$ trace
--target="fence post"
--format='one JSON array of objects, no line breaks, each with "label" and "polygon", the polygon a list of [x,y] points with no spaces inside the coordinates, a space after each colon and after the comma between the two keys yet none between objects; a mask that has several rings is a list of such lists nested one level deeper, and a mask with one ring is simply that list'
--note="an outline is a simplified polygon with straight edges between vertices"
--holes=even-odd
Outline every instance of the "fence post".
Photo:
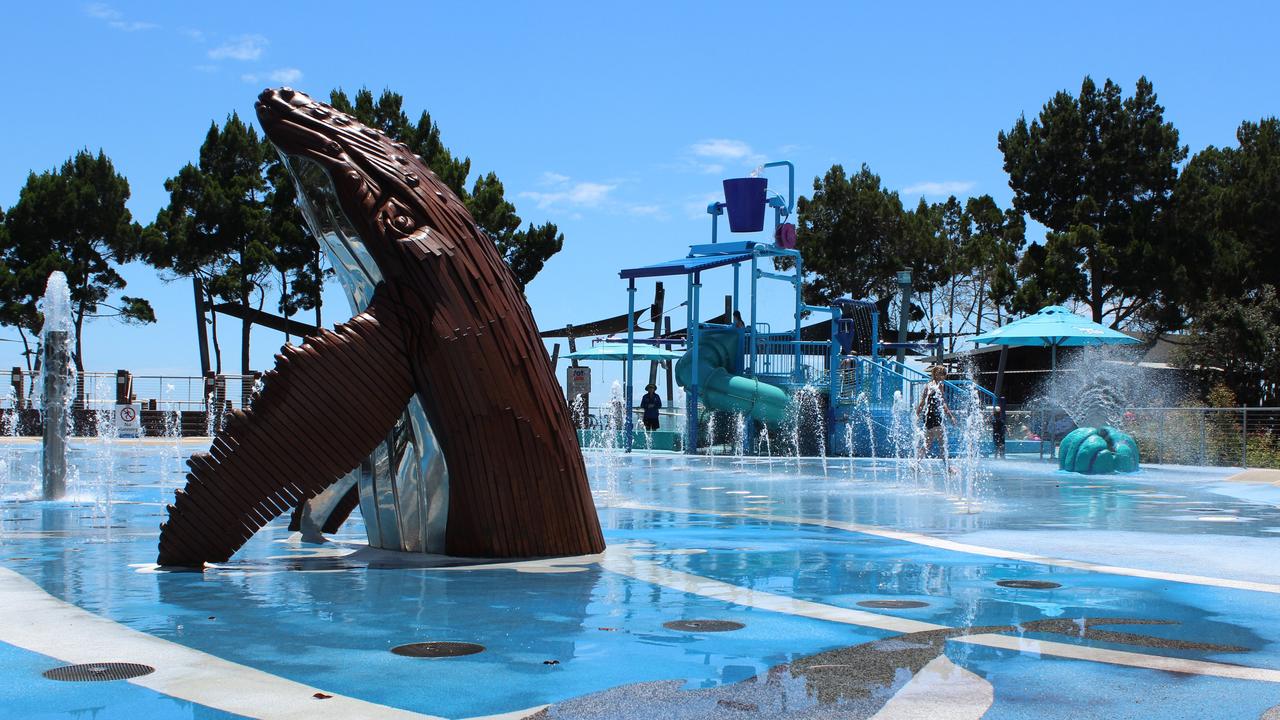
[{"label": "fence post", "polygon": [[1241,425],[1242,431],[1241,437],[1242,441],[1242,467],[1247,469],[1248,437],[1247,413],[1248,407],[1244,406],[1242,409],[1242,421]]},{"label": "fence post", "polygon": [[1157,444],[1158,456],[1157,460],[1158,464],[1164,464],[1165,422],[1167,414],[1167,410],[1160,410],[1160,417],[1159,430]]},{"label": "fence post", "polygon": [[1201,426],[1200,439],[1199,464],[1204,466],[1206,462],[1206,438],[1207,430],[1206,426],[1207,416],[1207,411],[1202,410],[1199,414],[1201,418],[1200,425]]}]

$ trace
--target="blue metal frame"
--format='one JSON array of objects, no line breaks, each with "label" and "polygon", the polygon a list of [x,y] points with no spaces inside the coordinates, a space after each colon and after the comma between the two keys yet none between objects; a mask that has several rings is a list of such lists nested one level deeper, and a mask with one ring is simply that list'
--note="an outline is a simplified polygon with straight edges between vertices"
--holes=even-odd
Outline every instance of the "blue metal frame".
[{"label": "blue metal frame", "polygon": [[[771,375],[766,368],[760,367],[757,356],[763,346],[776,347],[791,356],[792,366],[786,378],[770,376],[770,380],[794,390],[810,380],[802,359],[802,347],[821,343],[806,343],[801,340],[802,319],[805,313],[824,312],[831,315],[831,339],[828,344],[828,412],[833,415],[839,402],[840,368],[840,348],[837,339],[840,308],[808,305],[803,300],[804,263],[800,250],[780,248],[772,242],[748,241],[718,242],[718,220],[725,210],[724,202],[713,202],[706,207],[711,219],[711,243],[692,245],[686,258],[620,271],[620,277],[628,280],[629,311],[626,389],[628,409],[626,421],[627,451],[632,450],[634,422],[631,411],[634,388],[633,376],[635,284],[636,278],[685,275],[687,279],[686,324],[686,346],[693,357],[697,358],[701,330],[706,324],[700,321],[701,272],[728,265],[734,267],[732,311],[740,312],[740,265],[750,262],[750,320],[743,332],[744,362],[740,371],[752,376]],[[782,341],[762,338],[758,314],[758,284],[761,279],[788,282],[794,289],[794,329],[786,330]],[[683,451],[690,454],[698,452],[698,405],[700,385],[698,365],[693,362],[685,397],[686,423]],[[774,210],[774,232],[793,213],[795,204],[795,168],[789,160],[765,163],[762,168],[786,167],[788,172],[788,196],[784,199],[776,195],[766,201]],[[879,329],[877,308],[871,307],[872,356],[869,361],[879,372],[898,377],[909,388],[914,381],[904,373],[879,363]],[[761,269],[760,258],[790,257],[794,267],[790,274]],[[827,443],[830,448],[835,423],[829,422]],[[754,435],[754,428],[749,428],[748,435]]]}]

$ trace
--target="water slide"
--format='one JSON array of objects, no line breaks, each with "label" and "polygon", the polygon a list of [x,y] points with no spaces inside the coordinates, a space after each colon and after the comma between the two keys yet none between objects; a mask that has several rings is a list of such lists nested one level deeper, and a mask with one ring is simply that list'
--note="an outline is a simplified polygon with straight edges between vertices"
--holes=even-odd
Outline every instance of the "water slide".
[{"label": "water slide", "polygon": [[781,422],[785,417],[790,398],[785,391],[774,385],[762,382],[757,379],[731,373],[739,354],[739,333],[731,330],[706,330],[699,335],[698,355],[695,359],[689,351],[676,362],[675,377],[680,387],[688,387],[692,380],[693,366],[697,363],[699,398],[709,409],[739,413],[767,423]]}]

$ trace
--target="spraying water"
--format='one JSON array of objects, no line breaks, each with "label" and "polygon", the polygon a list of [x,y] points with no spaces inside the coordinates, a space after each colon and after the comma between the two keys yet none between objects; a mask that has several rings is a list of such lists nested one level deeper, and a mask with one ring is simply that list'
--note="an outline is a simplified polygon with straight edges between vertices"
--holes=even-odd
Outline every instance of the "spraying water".
[{"label": "spraying water", "polygon": [[747,438],[747,433],[746,416],[741,412],[737,412],[734,416],[733,453],[735,458],[737,467],[741,470],[745,455]]},{"label": "spraying water", "polygon": [[[93,411],[96,438],[90,445],[93,464],[97,471],[89,474],[89,478],[81,477],[84,484],[89,485],[96,513],[109,519],[113,488],[116,480],[119,427],[115,420],[112,406],[107,404]],[[108,397],[107,393],[113,391],[109,378],[99,377],[94,381],[93,397]],[[105,526],[111,526],[109,520]]]},{"label": "spraying water", "polygon": [[44,500],[56,500],[65,496],[67,469],[66,457],[71,418],[71,392],[75,372],[69,349],[73,338],[69,288],[64,273],[55,270],[49,277],[44,297],[40,305],[44,318],[41,336],[42,358],[40,381],[44,430],[42,448],[42,492]]},{"label": "spraying water", "polygon": [[714,412],[708,413],[706,426],[707,434],[706,453],[709,457],[709,467],[714,469],[715,465],[715,454],[714,450],[716,438],[718,413]]},{"label": "spraying water", "polygon": [[1033,404],[1063,409],[1078,426],[1120,425],[1128,408],[1176,405],[1185,392],[1180,383],[1168,379],[1166,374],[1157,374],[1132,362],[1133,351],[1117,347],[1086,347],[1059,364],[1057,370],[1044,380],[1033,399]]}]

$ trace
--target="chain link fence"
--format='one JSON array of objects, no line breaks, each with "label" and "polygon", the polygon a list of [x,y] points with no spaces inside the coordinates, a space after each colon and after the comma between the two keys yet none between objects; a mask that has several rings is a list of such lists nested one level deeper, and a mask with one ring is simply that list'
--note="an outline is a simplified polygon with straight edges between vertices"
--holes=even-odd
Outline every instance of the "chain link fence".
[{"label": "chain link fence", "polygon": [[[1280,407],[1211,408],[1207,407],[1153,407],[1128,409],[1118,426],[1137,441],[1144,463],[1266,468],[1280,468]],[[1029,442],[1044,455],[1052,454],[1051,446],[1074,427],[1061,411],[1042,409],[1024,409],[1007,412],[1007,440]]]}]

